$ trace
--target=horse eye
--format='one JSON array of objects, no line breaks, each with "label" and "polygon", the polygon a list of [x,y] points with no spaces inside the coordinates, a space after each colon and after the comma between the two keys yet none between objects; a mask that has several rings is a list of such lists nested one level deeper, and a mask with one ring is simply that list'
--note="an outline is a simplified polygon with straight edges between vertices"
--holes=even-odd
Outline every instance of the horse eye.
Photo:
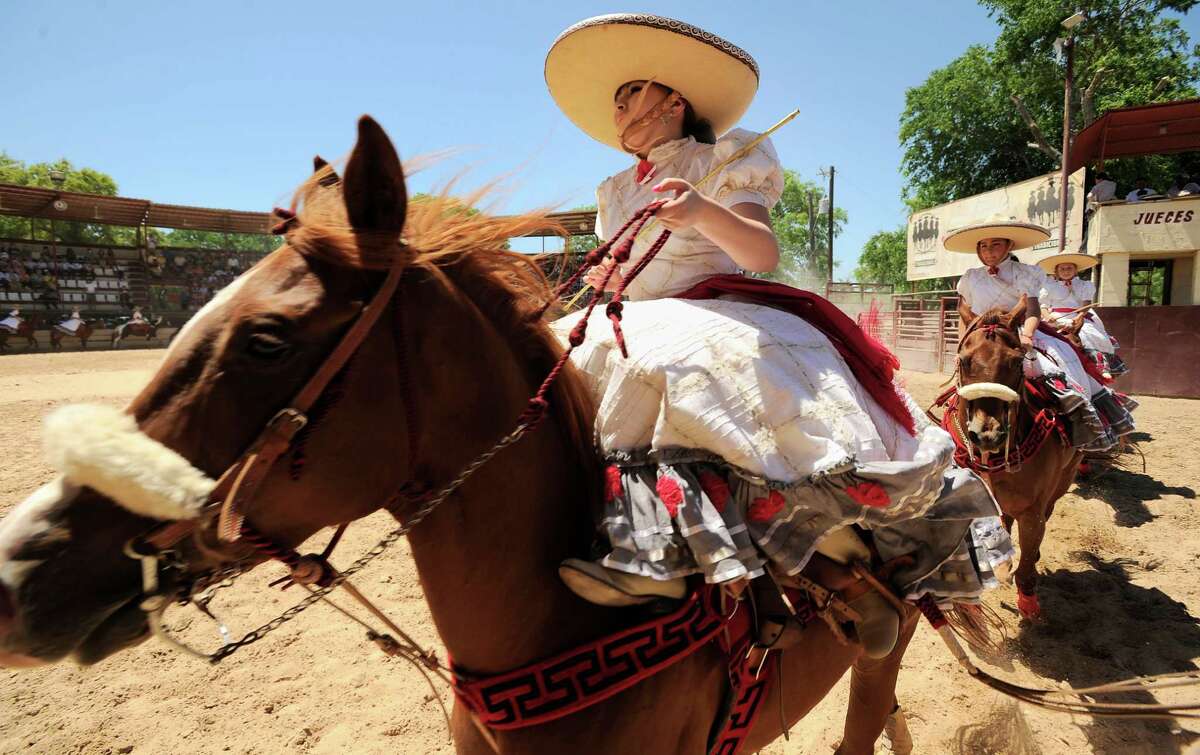
[{"label": "horse eye", "polygon": [[247,350],[250,355],[262,359],[277,359],[288,353],[289,347],[287,342],[275,335],[263,332],[252,334],[247,344]]}]

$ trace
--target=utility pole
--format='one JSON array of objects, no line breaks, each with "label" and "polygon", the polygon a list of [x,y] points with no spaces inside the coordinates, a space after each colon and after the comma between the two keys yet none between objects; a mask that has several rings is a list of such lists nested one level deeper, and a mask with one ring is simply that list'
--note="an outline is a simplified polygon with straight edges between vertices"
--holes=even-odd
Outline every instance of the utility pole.
[{"label": "utility pole", "polygon": [[833,283],[833,259],[834,223],[835,216],[834,191],[836,168],[831,165],[827,174],[825,170],[819,170],[820,175],[828,178],[828,188],[827,195],[821,199],[822,210],[827,213],[827,256],[828,274],[827,283]]},{"label": "utility pole", "polygon": [[815,261],[816,249],[816,244],[817,210],[814,191],[807,191],[808,207],[808,222],[809,258]]},{"label": "utility pole", "polygon": [[1066,29],[1066,36],[1062,43],[1065,55],[1064,104],[1063,113],[1063,137],[1061,154],[1060,203],[1058,250],[1060,254],[1065,251],[1067,226],[1069,165],[1071,142],[1071,103],[1073,88],[1073,64],[1074,60],[1075,28],[1087,19],[1085,14],[1077,12],[1062,22],[1062,26]]},{"label": "utility pole", "polygon": [[1066,61],[1064,96],[1062,163],[1060,183],[1060,211],[1058,235],[1058,252],[1063,254],[1066,244],[1066,230],[1067,226],[1069,166],[1071,139],[1071,102],[1073,83],[1074,34],[1068,36],[1064,46]]},{"label": "utility pole", "polygon": [[828,226],[828,258],[829,282],[833,283],[834,267],[834,215],[835,211],[834,196],[835,167],[831,165],[829,171],[829,185],[828,189],[829,209],[827,218]]}]

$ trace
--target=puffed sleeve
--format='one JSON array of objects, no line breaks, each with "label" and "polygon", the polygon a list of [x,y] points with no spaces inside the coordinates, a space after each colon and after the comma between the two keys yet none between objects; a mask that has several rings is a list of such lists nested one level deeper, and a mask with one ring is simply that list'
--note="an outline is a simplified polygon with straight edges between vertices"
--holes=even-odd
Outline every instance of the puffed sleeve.
[{"label": "puffed sleeve", "polygon": [[609,178],[602,182],[596,191],[596,203],[597,209],[595,225],[595,235],[602,241],[608,241],[608,234],[612,228],[612,222],[608,215],[612,202],[612,189],[613,179]]},{"label": "puffed sleeve", "polygon": [[1017,289],[1021,292],[1032,298],[1038,297],[1047,278],[1044,272],[1036,266],[1024,264],[1019,264],[1014,279]]},{"label": "puffed sleeve", "polygon": [[1095,302],[1096,287],[1094,282],[1090,280],[1077,280],[1073,285],[1075,289],[1077,297],[1082,301]]},{"label": "puffed sleeve", "polygon": [[967,270],[959,279],[956,285],[956,289],[959,294],[969,307],[971,304],[971,288],[972,278],[976,268],[972,268]]},{"label": "puffed sleeve", "polygon": [[[769,209],[777,203],[783,191],[784,185],[783,171],[776,152],[770,139],[764,139],[747,154],[731,163],[710,180],[712,186],[704,191],[723,206],[729,208],[741,203],[752,203],[761,205]],[[735,129],[724,136],[713,146],[711,167],[719,165],[754,140],[759,135],[742,129]]]}]

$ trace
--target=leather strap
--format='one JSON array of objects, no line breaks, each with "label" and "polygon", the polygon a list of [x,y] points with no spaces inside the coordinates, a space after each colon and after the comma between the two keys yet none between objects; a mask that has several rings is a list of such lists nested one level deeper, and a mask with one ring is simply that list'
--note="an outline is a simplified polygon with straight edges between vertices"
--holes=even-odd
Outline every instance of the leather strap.
[{"label": "leather strap", "polygon": [[168,523],[143,538],[145,543],[160,550],[170,548],[192,533],[204,514],[219,506],[218,537],[225,542],[234,542],[240,539],[246,509],[277,459],[289,450],[295,437],[308,422],[308,412],[334,378],[359,348],[395,294],[404,271],[411,259],[409,255],[398,253],[383,283],[335,348],[286,407],[275,414],[248,448],[222,475],[210,496],[208,503],[196,518]]}]

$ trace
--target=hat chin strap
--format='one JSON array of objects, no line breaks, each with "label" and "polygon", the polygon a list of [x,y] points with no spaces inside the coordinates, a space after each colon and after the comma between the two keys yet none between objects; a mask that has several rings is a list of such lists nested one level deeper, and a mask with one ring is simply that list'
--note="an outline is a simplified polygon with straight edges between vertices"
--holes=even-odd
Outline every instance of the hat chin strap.
[{"label": "hat chin strap", "polygon": [[[651,124],[655,119],[659,118],[682,97],[677,91],[672,91],[652,107],[638,119],[628,124],[618,135],[619,142],[623,150],[628,153],[637,154],[638,148],[630,145],[626,139],[627,135],[645,128]],[[648,79],[639,95],[634,109],[639,111],[654,79]],[[644,149],[648,153],[657,146],[671,140],[666,137],[662,137]]]}]

